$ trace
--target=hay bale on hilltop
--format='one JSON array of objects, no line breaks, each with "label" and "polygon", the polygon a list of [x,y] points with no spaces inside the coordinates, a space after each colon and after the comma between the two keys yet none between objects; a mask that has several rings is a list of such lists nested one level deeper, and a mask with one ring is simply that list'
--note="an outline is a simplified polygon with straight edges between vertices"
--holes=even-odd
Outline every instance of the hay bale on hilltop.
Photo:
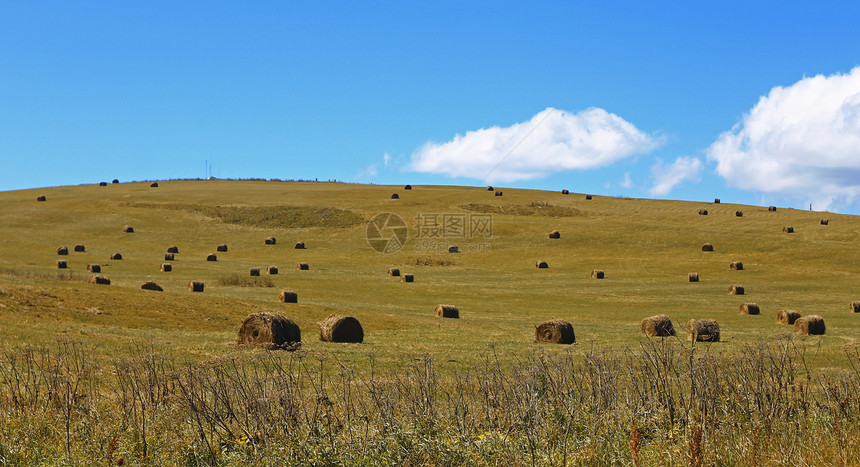
[{"label": "hay bale on hilltop", "polygon": [[107,182],[103,181],[101,182],[99,182],[99,186],[104,187],[108,185]]},{"label": "hay bale on hilltop", "polygon": [[394,277],[400,276],[400,272],[399,268],[389,268],[388,271],[388,275]]},{"label": "hay bale on hilltop", "polygon": [[206,259],[206,260],[210,262],[214,262],[217,261],[217,256],[214,254],[209,254]]},{"label": "hay bale on hilltop", "polygon": [[123,232],[126,233],[134,233],[134,230],[132,226],[127,225],[123,227]]},{"label": "hay bale on hilltop", "polygon": [[167,249],[167,253],[178,254],[179,252],[178,246],[174,246],[176,245],[172,246]]},{"label": "hay bale on hilltop", "polygon": [[720,342],[720,329],[716,320],[710,319],[691,319],[686,325],[687,340],[698,342]]},{"label": "hay bale on hilltop", "polygon": [[300,270],[309,270],[309,266],[308,263],[300,262],[297,265],[297,269]]},{"label": "hay bale on hilltop", "polygon": [[745,291],[743,286],[737,285],[731,285],[728,290],[729,295],[744,295]]},{"label": "hay bale on hilltop", "polygon": [[829,225],[829,219],[821,219],[820,224],[823,225]]},{"label": "hay bale on hilltop", "polygon": [[552,239],[560,239],[560,233],[558,230],[554,230],[549,234],[549,238]]},{"label": "hay bale on hilltop", "polygon": [[692,273],[688,273],[688,281],[691,282],[699,282],[699,274],[695,272],[690,272]]},{"label": "hay bale on hilltop", "polygon": [[571,323],[565,320],[556,319],[543,322],[536,327],[535,338],[535,342],[542,343],[569,344],[575,343],[575,336],[574,329]]},{"label": "hay bale on hilltop", "polygon": [[675,336],[676,332],[670,318],[664,314],[647,317],[643,319],[641,323],[641,331],[645,336],[652,337],[664,337]]},{"label": "hay bale on hilltop", "polygon": [[487,191],[494,191],[494,187],[492,186],[488,186],[487,189]]},{"label": "hay bale on hilltop", "polygon": [[250,276],[260,276],[260,268],[250,268],[249,272]]},{"label": "hay bale on hilltop", "polygon": [[64,246],[62,246],[57,249],[57,254],[60,255],[68,255],[69,253],[68,247]]},{"label": "hay bale on hilltop", "polygon": [[408,184],[404,186],[404,190],[412,190],[412,186]]},{"label": "hay bale on hilltop", "polygon": [[267,273],[270,275],[277,275],[278,273],[278,267],[276,266],[271,266],[267,267]]},{"label": "hay bale on hilltop", "polygon": [[777,210],[778,209],[774,206],[769,206],[768,209],[769,212],[776,212]]},{"label": "hay bale on hilltop", "polygon": [[742,303],[739,308],[739,314],[748,315],[756,315],[760,314],[760,309],[758,305],[754,303]]},{"label": "hay bale on hilltop", "polygon": [[402,274],[401,277],[401,282],[414,282],[414,275],[412,274]]},{"label": "hay bale on hilltop", "polygon": [[495,191],[495,196],[503,196],[503,191]]},{"label": "hay bale on hilltop", "polygon": [[283,303],[297,303],[297,294],[295,291],[285,290],[281,290],[279,293],[279,301]]},{"label": "hay bale on hilltop", "polygon": [[585,197],[586,200],[592,200],[592,196],[591,194],[587,194]]},{"label": "hay bale on hilltop", "polygon": [[74,246],[74,251],[77,252],[85,252],[85,245],[82,244],[78,244]]},{"label": "hay bale on hilltop", "polygon": [[714,200],[714,204],[720,204],[720,200],[721,199],[717,198]]},{"label": "hay bale on hilltop", "polygon": [[789,226],[785,226],[783,229],[783,232],[786,233],[794,233],[794,231],[793,227]]},{"label": "hay bale on hilltop", "polygon": [[548,263],[545,261],[537,261],[536,263],[536,267],[539,268],[548,268]]},{"label": "hay bale on hilltop", "polygon": [[275,245],[276,243],[276,238],[274,237],[269,237],[265,239],[265,244],[268,245]]},{"label": "hay bale on hilltop", "polygon": [[850,310],[854,313],[860,313],[860,301],[855,301],[850,304]]},{"label": "hay bale on hilltop", "polygon": [[565,189],[564,188],[561,192],[562,194],[567,195],[569,194],[569,190]]},{"label": "hay bale on hilltop", "polygon": [[741,261],[735,261],[730,263],[730,270],[737,270],[739,271],[744,269],[743,264]]},{"label": "hay bale on hilltop", "polygon": [[440,304],[435,307],[434,312],[435,317],[449,318],[459,318],[459,312],[458,308],[454,305],[444,304]]},{"label": "hay bale on hilltop", "polygon": [[188,290],[194,292],[203,292],[204,290],[204,283],[199,281],[190,281],[188,285]]},{"label": "hay bale on hilltop", "polygon": [[823,318],[817,315],[808,315],[797,319],[794,323],[794,330],[796,335],[821,335],[825,334],[826,327]]},{"label": "hay bale on hilltop", "polygon": [[119,180],[117,179],[113,179],[112,182],[112,184],[119,184]]},{"label": "hay bale on hilltop", "polygon": [[150,186],[151,188],[155,188],[159,187],[159,184],[156,182],[152,182]]},{"label": "hay bale on hilltop", "polygon": [[172,265],[167,263],[162,263],[160,269],[163,272],[171,272],[172,270]]},{"label": "hay bale on hilltop", "polygon": [[451,253],[459,253],[459,247],[456,245],[451,245],[450,247],[449,245],[448,252]]},{"label": "hay bale on hilltop", "polygon": [[714,247],[713,245],[709,243],[706,243],[702,245],[701,250],[704,252],[712,252],[714,251]]},{"label": "hay bale on hilltop", "polygon": [[604,277],[604,272],[601,270],[593,270],[591,273],[591,278],[596,279],[603,279]]},{"label": "hay bale on hilltop", "polygon": [[295,350],[300,347],[301,339],[300,327],[292,320],[276,313],[258,313],[247,316],[239,328],[237,342],[241,346],[258,346],[273,349]]},{"label": "hay bale on hilltop", "polygon": [[153,281],[147,281],[141,285],[141,290],[159,291],[159,292],[163,291],[163,288]]},{"label": "hay bale on hilltop", "polygon": [[101,266],[98,264],[88,264],[87,267],[87,272],[94,273],[100,273],[101,271]]},{"label": "hay bale on hilltop", "polygon": [[56,267],[59,269],[64,269],[68,267],[67,265],[67,261],[65,260],[57,260],[56,263]]},{"label": "hay bale on hilltop", "polygon": [[37,202],[42,202],[46,201],[46,196],[42,195],[37,197]]},{"label": "hay bale on hilltop", "polygon": [[741,217],[743,216],[743,212],[741,211],[736,211],[736,214],[735,212],[736,217]]},{"label": "hay bale on hilltop", "polygon": [[92,275],[88,280],[89,283],[93,284],[106,285],[110,285],[111,281],[107,278],[101,275]]},{"label": "hay bale on hilltop", "polygon": [[175,256],[174,253],[165,253],[164,258],[165,261],[173,261],[175,260]]},{"label": "hay bale on hilltop", "polygon": [[390,198],[393,199],[399,199],[399,194],[395,193],[393,193]]},{"label": "hay bale on hilltop", "polygon": [[306,249],[305,243],[300,241],[296,243],[294,249]]},{"label": "hay bale on hilltop", "polygon": [[784,324],[793,325],[797,319],[801,316],[799,312],[794,310],[789,310],[783,309],[778,312],[777,317],[777,323]]},{"label": "hay bale on hilltop", "polygon": [[323,321],[319,323],[319,330],[320,340],[324,342],[349,343],[359,343],[363,342],[364,334],[362,326],[357,319],[351,316],[331,315]]},{"label": "hay bale on hilltop", "polygon": [[123,259],[122,255],[118,252],[114,252],[110,257],[111,260],[121,260]]},{"label": "hay bale on hilltop", "polygon": [[700,209],[698,212],[699,215],[708,215],[708,210],[704,209]]},{"label": "hay bale on hilltop", "polygon": [[227,252],[228,250],[228,246],[225,244],[221,244],[216,247],[216,251],[221,252]]}]

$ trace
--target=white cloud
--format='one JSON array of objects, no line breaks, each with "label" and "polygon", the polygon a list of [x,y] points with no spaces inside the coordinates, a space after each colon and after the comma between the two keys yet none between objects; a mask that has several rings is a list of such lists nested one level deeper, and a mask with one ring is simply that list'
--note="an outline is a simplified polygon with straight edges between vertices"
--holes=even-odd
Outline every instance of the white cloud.
[{"label": "white cloud", "polygon": [[388,167],[391,160],[391,158],[390,154],[386,152],[385,154],[384,152],[383,159],[384,167]]},{"label": "white cloud", "polygon": [[599,108],[591,108],[575,114],[548,107],[526,122],[504,127],[492,127],[467,132],[463,135],[456,135],[451,141],[441,144],[429,142],[413,153],[407,170],[484,180],[490,183],[537,179],[564,170],[585,170],[608,166],[622,159],[651,151],[662,142],[659,138],[643,133],[630,123],[616,115]]},{"label": "white cloud", "polygon": [[754,106],[735,127],[719,136],[707,151],[708,160],[717,163],[716,171],[731,186],[743,189],[770,193],[803,201],[812,201],[823,210],[834,204],[850,204],[860,198],[860,66],[846,74],[820,75],[803,79],[788,87],[775,87]]},{"label": "white cloud", "polygon": [[619,185],[623,188],[628,189],[633,188],[634,184],[631,177],[629,172],[625,172],[623,180],[622,180]]},{"label": "white cloud", "polygon": [[668,166],[664,166],[660,160],[651,168],[652,179],[653,177],[655,184],[649,191],[651,195],[658,196],[663,196],[668,194],[678,185],[685,181],[698,181],[698,175],[703,167],[701,160],[695,157],[678,157],[673,163]]}]

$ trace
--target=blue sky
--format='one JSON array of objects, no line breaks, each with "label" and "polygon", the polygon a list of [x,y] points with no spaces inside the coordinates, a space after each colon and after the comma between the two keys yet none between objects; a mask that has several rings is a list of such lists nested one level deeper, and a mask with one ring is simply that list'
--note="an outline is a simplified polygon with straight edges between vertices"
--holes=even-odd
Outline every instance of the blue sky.
[{"label": "blue sky", "polygon": [[860,213],[860,68],[860,38],[856,24],[860,6],[849,2],[541,2],[523,3],[401,2],[27,2],[0,2],[0,190],[132,180],[204,177],[207,160],[215,177],[337,180],[386,184],[498,185],[622,196],[735,202]]}]

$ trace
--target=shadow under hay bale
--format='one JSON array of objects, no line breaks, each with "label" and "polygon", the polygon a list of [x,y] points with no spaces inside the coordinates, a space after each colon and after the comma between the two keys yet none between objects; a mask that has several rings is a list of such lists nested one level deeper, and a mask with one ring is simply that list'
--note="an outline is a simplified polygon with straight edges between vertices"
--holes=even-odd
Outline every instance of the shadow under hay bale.
[{"label": "shadow under hay bale", "polygon": [[295,245],[294,249],[306,249],[305,243],[303,242],[297,242]]},{"label": "shadow under hay bale", "polygon": [[720,342],[720,329],[716,320],[710,319],[691,319],[686,325],[687,340],[699,342]]},{"label": "shadow under hay bale", "polygon": [[103,187],[108,185],[107,182],[103,181],[101,182],[99,182],[99,186],[102,186]]},{"label": "shadow under hay bale", "polygon": [[736,217],[741,217],[743,216],[743,212],[741,211],[736,211],[736,214],[735,212]]},{"label": "shadow under hay bale", "polygon": [[554,230],[549,234],[549,238],[552,239],[560,239],[560,233],[558,230]]},{"label": "shadow under hay bale", "polygon": [[440,304],[435,307],[434,312],[435,317],[449,318],[459,318],[459,311],[457,307],[453,305],[444,304]]},{"label": "shadow under hay bale", "polygon": [[195,281],[190,281],[188,285],[188,290],[192,292],[203,292],[204,290],[204,284],[203,282]]},{"label": "shadow under hay bale", "polygon": [[536,264],[536,268],[547,268],[549,267],[547,262],[545,261],[537,261]]},{"label": "shadow under hay bale", "polygon": [[720,204],[720,200],[721,199],[717,198],[714,200],[714,204]]},{"label": "shadow under hay bale", "polygon": [[275,245],[276,243],[276,238],[274,237],[269,237],[265,239],[265,244],[268,245]]},{"label": "shadow under hay bale", "polygon": [[221,252],[227,252],[228,250],[228,246],[225,244],[221,244],[216,247],[216,251]]},{"label": "shadow under hay bale", "polygon": [[399,194],[395,193],[393,193],[390,198],[393,199],[399,199]]},{"label": "shadow under hay bale", "polygon": [[783,229],[783,232],[786,233],[794,233],[794,231],[793,227],[789,226],[785,226]]},{"label": "shadow under hay bale", "polygon": [[78,244],[74,246],[74,251],[77,252],[85,252],[85,246],[81,244]]},{"label": "shadow under hay bale", "polygon": [[860,301],[855,301],[850,304],[850,310],[854,313],[860,313]]},{"label": "shadow under hay bale", "polygon": [[249,314],[242,323],[238,331],[237,342],[239,346],[258,346],[270,349],[297,350],[301,344],[301,334],[299,326],[294,321],[279,314],[270,313]]},{"label": "shadow under hay bale", "polygon": [[278,273],[278,267],[276,266],[271,266],[267,267],[267,273],[270,275],[277,275]]},{"label": "shadow under hay bale", "polygon": [[588,200],[592,200],[592,195],[589,194],[585,196],[585,199]]},{"label": "shadow under hay bale", "polygon": [[404,190],[412,190],[412,186],[407,184],[407,185],[404,186]]},{"label": "shadow under hay bale", "polygon": [[123,232],[126,233],[134,233],[134,230],[132,226],[127,225],[123,227]]},{"label": "shadow under hay bale", "polygon": [[400,276],[400,272],[399,268],[389,268],[388,271],[388,275],[393,277]]},{"label": "shadow under hay bale", "polygon": [[159,291],[159,292],[163,291],[163,288],[153,281],[148,281],[141,285],[141,290]]},{"label": "shadow under hay bale", "polygon": [[159,187],[159,184],[156,182],[152,182],[154,183],[151,183],[150,187],[155,188]]},{"label": "shadow under hay bale", "polygon": [[563,189],[561,193],[565,195],[568,195],[569,194],[569,190],[565,189]]},{"label": "shadow under hay bale", "polygon": [[652,337],[666,337],[675,336],[676,332],[670,318],[664,314],[644,318],[641,323],[641,331],[645,336]]},{"label": "shadow under hay bale", "polygon": [[331,315],[323,321],[319,323],[319,330],[320,340],[324,342],[349,343],[359,343],[363,342],[364,334],[362,326],[356,318],[349,316],[335,315]]},{"label": "shadow under hay bale", "polygon": [[93,273],[100,273],[101,271],[101,266],[98,264],[88,264],[87,267],[87,271]]},{"label": "shadow under hay bale", "polygon": [[794,332],[798,335],[821,335],[825,334],[826,329],[824,321],[822,317],[817,315],[810,315],[802,317],[795,320],[794,325]]},{"label": "shadow under hay bale", "polygon": [[699,215],[708,215],[708,211],[705,209],[700,209],[698,212]]},{"label": "shadow under hay bale", "polygon": [[778,209],[774,206],[769,206],[768,209],[769,212],[776,212],[777,210]]},{"label": "shadow under hay bale", "polygon": [[735,261],[730,263],[730,270],[742,270],[744,269],[743,264],[741,261]]},{"label": "shadow under hay bale", "polygon": [[414,282],[414,275],[412,274],[402,274],[401,277],[401,282]]},{"label": "shadow under hay bale", "polygon": [[305,263],[301,262],[297,264],[297,269],[300,270],[309,270],[309,266],[308,263]]},{"label": "shadow under hay bale", "polygon": [[760,309],[758,305],[754,303],[742,303],[739,308],[739,314],[746,315],[760,315]]},{"label": "shadow under hay bale", "polygon": [[172,246],[167,249],[167,253],[178,254],[179,252],[178,246]]},{"label": "shadow under hay bale", "polygon": [[575,343],[575,336],[574,329],[571,323],[565,320],[556,319],[543,322],[536,327],[535,336],[535,342],[542,343],[569,344]]},{"label": "shadow under hay bale", "polygon": [[737,285],[731,285],[728,290],[729,295],[744,295],[745,291],[743,286]]},{"label": "shadow under hay bale", "polygon": [[173,261],[175,260],[175,256],[174,253],[166,253],[164,256],[164,260],[167,261]]},{"label": "shadow under hay bale", "polygon": [[456,245],[451,245],[450,247],[449,245],[448,252],[451,253],[459,253],[459,247]]},{"label": "shadow under hay bale", "polygon": [[111,260],[121,260],[123,259],[122,255],[118,252],[114,252],[110,257]]},{"label": "shadow under hay bale", "polygon": [[714,251],[714,247],[712,244],[708,243],[702,245],[701,250],[704,252],[712,252]]},{"label": "shadow under hay bale", "polygon": [[67,266],[67,261],[65,260],[57,260],[56,263],[56,267],[59,269],[65,269],[69,266]]},{"label": "shadow under hay bale", "polygon": [[821,225],[829,225],[829,219],[821,219],[820,224]]},{"label": "shadow under hay bale", "polygon": [[164,272],[171,272],[172,270],[172,266],[171,264],[163,263],[160,268],[161,271]]},{"label": "shadow under hay bale", "polygon": [[784,324],[793,325],[797,319],[801,316],[799,312],[794,310],[789,310],[783,309],[778,312],[777,317],[777,323]]},{"label": "shadow under hay bale", "polygon": [[591,278],[596,279],[603,279],[604,277],[604,272],[601,270],[593,270],[591,273]]},{"label": "shadow under hay bale", "polygon": [[297,292],[288,290],[283,290],[279,292],[279,301],[283,303],[297,303]]},{"label": "shadow under hay bale", "polygon": [[699,274],[697,273],[688,273],[688,281],[691,282],[699,282]]},{"label": "shadow under hay bale", "polygon": [[89,283],[93,284],[106,285],[110,285],[111,281],[107,278],[103,276],[99,275],[92,275],[88,280]]},{"label": "shadow under hay bale", "polygon": [[250,276],[260,276],[260,268],[250,268],[249,272]]},{"label": "shadow under hay bale", "polygon": [[46,201],[46,196],[42,195],[37,197],[37,202],[42,202]]},{"label": "shadow under hay bale", "polygon": [[57,254],[60,255],[68,255],[69,253],[68,247],[64,246],[57,248]]},{"label": "shadow under hay bale", "polygon": [[210,262],[214,262],[217,261],[217,256],[214,254],[209,254],[206,260]]},{"label": "shadow under hay bale", "polygon": [[503,196],[503,191],[495,191],[495,196]]}]

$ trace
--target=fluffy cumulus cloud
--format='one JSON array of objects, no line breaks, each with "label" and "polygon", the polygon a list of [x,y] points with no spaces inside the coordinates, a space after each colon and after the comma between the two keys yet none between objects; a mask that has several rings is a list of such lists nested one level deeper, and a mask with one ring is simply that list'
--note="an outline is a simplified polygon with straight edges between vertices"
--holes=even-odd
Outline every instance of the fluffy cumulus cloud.
[{"label": "fluffy cumulus cloud", "polygon": [[651,174],[654,181],[654,186],[648,191],[655,196],[661,196],[669,194],[675,187],[685,181],[698,181],[698,174],[703,169],[703,164],[699,158],[693,157],[679,157],[671,164],[665,167],[660,160],[651,169]]},{"label": "fluffy cumulus cloud", "polygon": [[548,107],[527,121],[506,127],[491,127],[468,132],[464,135],[457,135],[450,141],[443,143],[427,143],[412,154],[407,170],[484,180],[490,183],[538,179],[559,171],[592,169],[610,165],[622,159],[651,151],[660,144],[660,140],[639,130],[635,126],[616,115],[599,108],[591,108],[578,113],[572,113]]},{"label": "fluffy cumulus cloud", "polygon": [[788,87],[775,87],[754,106],[735,127],[721,135],[707,150],[708,160],[716,163],[716,171],[730,186],[807,201],[814,201],[821,208],[837,205],[854,204],[860,197],[860,67],[856,67],[848,73],[805,78]]}]

